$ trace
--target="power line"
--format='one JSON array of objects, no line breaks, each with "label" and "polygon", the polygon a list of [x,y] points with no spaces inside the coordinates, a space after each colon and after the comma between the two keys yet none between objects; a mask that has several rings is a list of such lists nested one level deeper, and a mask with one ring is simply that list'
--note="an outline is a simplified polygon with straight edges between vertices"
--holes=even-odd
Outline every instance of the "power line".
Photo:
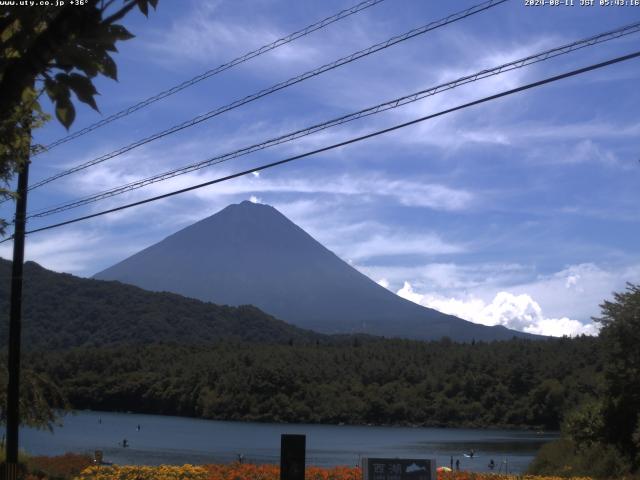
[{"label": "power line", "polygon": [[31,156],[35,156],[104,126],[116,120],[129,115],[158,101],[170,96],[195,84],[247,61],[291,42],[329,25],[384,1],[385,0],[366,0],[350,8],[341,11],[331,16],[252,51],[168,89],[107,117],[76,132],[61,138],[47,145],[40,151]]},{"label": "power line", "polygon": [[494,7],[509,0],[489,0],[465,10],[452,14],[442,19],[414,29],[381,42],[330,63],[296,76],[255,93],[181,123],[104,155],[56,174],[40,181],[31,186],[30,191],[60,178],[85,169],[120,155],[151,142],[195,125],[248,103],[303,81],[339,67],[397,44],[449,24]]},{"label": "power line", "polygon": [[277,145],[298,139],[325,129],[405,105],[436,94],[452,89],[465,84],[537,63],[587,47],[614,39],[640,31],[640,21],[617,29],[602,33],[516,60],[488,69],[483,70],[412,94],[401,97],[346,115],[318,124],[283,135],[202,161],[178,168],[126,184],[73,201],[63,203],[53,207],[30,213],[27,218],[43,217],[75,208],[137,189],[181,175],[195,171]]},{"label": "power line", "polygon": [[[265,170],[297,160],[355,143],[407,127],[434,118],[520,92],[584,73],[635,58],[640,57],[640,50],[636,52],[561,74],[505,91],[435,113],[361,136],[281,160],[256,167],[237,173],[153,197],[117,207],[28,231],[26,235],[52,229],[134,207],[226,181],[246,175],[253,172]],[[14,237],[10,237],[0,242],[4,243]]]}]

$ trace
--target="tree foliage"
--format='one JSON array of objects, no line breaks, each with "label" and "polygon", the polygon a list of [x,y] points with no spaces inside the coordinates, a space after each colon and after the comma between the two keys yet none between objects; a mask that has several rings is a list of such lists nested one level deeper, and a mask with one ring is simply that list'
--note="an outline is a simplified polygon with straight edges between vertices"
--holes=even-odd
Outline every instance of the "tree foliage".
[{"label": "tree foliage", "polygon": [[[30,369],[22,369],[21,374],[21,388],[19,401],[21,416],[21,424],[33,427],[52,429],[59,419],[59,414],[68,408],[68,402],[61,389],[53,382],[49,376],[41,372],[35,372]],[[0,424],[6,423],[7,368],[5,364],[0,363]]]},{"label": "tree foliage", "polygon": [[[32,261],[24,265],[23,314],[22,344],[24,349],[62,349],[80,346],[99,346],[125,344],[144,344],[173,341],[188,344],[203,344],[222,340],[285,343],[312,343],[326,336],[290,325],[271,316],[252,306],[229,307],[212,304],[166,292],[151,292],[126,284],[81,278],[46,270]],[[8,337],[8,321],[11,262],[0,259],[0,344],[5,344]]]},{"label": "tree foliage", "polygon": [[590,337],[541,341],[515,340],[504,342],[464,344],[367,338],[349,341],[328,338],[316,344],[277,345],[229,342],[206,345],[182,345],[172,344],[102,348],[81,348],[56,352],[32,353],[28,360],[34,369],[45,373],[61,386],[74,408],[177,415],[230,420],[318,423],[383,424],[407,424],[433,426],[502,427],[512,426],[557,429],[566,412],[588,399],[597,388],[599,366],[597,340]]},{"label": "tree foliage", "polygon": [[629,283],[625,292],[615,293],[613,301],[606,301],[601,305],[602,316],[596,319],[602,326],[600,335],[605,355],[605,378],[606,392],[603,411],[604,421],[604,442],[615,445],[629,460],[635,469],[640,468],[640,286]]},{"label": "tree foliage", "polygon": [[92,81],[98,74],[117,80],[117,68],[111,54],[117,51],[116,43],[134,37],[118,21],[137,6],[146,16],[150,5],[155,8],[158,0],[125,0],[122,5],[116,7],[113,0],[86,0],[85,5],[68,5],[63,7],[45,6],[0,6],[0,181],[6,186],[0,190],[0,195],[6,197],[12,194],[6,188],[13,175],[20,170],[31,146],[31,130],[48,120],[49,116],[43,112],[39,99],[44,92],[54,105],[55,116],[68,130],[75,118],[75,109],[72,99],[72,93],[77,100],[98,111],[95,97],[98,93]]},{"label": "tree foliage", "polygon": [[640,285],[628,284],[626,292],[614,293],[612,301],[607,300],[601,306],[602,316],[594,319],[602,325],[598,342],[603,368],[602,383],[598,388],[595,396],[568,413],[563,424],[563,439],[540,452],[532,467],[532,473],[544,474],[553,470],[568,475],[616,478],[640,471]]}]

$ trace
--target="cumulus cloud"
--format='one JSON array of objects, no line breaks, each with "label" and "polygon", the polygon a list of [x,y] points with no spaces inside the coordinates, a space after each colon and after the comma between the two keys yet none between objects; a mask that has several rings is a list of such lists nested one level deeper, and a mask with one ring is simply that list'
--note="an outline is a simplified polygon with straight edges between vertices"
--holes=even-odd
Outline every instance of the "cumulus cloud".
[{"label": "cumulus cloud", "polygon": [[474,322],[490,326],[501,325],[511,329],[536,334],[554,336],[574,336],[583,334],[596,335],[599,329],[592,323],[585,324],[579,321],[565,317],[557,318],[549,318],[545,316],[541,307],[530,295],[526,294],[515,295],[505,291],[498,292],[490,303],[486,303],[481,299],[471,296],[462,299],[458,298],[452,298],[433,293],[422,294],[415,291],[411,283],[405,281],[403,287],[396,292],[400,296],[415,303]]}]

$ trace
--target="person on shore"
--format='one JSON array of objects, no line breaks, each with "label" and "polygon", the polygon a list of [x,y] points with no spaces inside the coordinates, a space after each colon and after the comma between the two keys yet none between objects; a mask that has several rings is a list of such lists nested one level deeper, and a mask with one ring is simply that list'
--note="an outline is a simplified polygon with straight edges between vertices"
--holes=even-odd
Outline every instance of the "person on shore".
[{"label": "person on shore", "polygon": [[456,471],[460,471],[460,460],[458,459],[457,458],[455,463],[456,469]]},{"label": "person on shore", "polygon": [[124,438],[122,442],[122,446],[123,448],[127,448],[128,446],[128,442],[126,438]]},{"label": "person on shore", "polygon": [[495,468],[495,463],[493,459],[491,459],[488,465],[488,467],[491,471],[492,470]]}]

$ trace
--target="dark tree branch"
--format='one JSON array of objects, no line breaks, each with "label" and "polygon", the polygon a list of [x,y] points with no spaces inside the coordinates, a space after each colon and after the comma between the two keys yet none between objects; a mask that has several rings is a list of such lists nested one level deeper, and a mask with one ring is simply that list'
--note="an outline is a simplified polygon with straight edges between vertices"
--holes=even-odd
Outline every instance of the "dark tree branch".
[{"label": "dark tree branch", "polygon": [[128,3],[118,11],[106,18],[100,23],[105,24],[111,24],[118,20],[122,19],[127,13],[137,6],[137,0],[132,0]]}]

